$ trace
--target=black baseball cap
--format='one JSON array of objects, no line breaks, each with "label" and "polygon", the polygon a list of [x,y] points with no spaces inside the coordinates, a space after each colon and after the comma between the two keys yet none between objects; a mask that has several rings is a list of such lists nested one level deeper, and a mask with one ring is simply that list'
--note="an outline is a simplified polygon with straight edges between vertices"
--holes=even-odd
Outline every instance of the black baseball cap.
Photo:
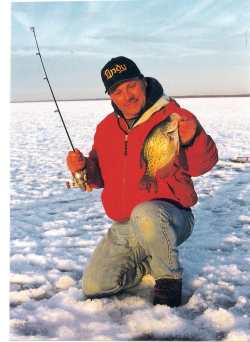
[{"label": "black baseball cap", "polygon": [[108,62],[104,66],[101,71],[101,75],[105,88],[105,93],[109,92],[114,89],[117,85],[125,81],[127,81],[133,79],[140,79],[144,78],[143,74],[140,71],[136,64],[130,59],[126,57],[122,56],[118,56],[118,57],[113,58]]}]

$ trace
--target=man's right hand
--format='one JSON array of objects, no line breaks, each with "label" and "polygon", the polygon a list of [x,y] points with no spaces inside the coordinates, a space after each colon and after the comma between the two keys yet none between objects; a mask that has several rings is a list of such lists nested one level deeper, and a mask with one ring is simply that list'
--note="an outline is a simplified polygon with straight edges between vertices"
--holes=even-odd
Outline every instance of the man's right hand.
[{"label": "man's right hand", "polygon": [[67,165],[69,169],[73,175],[78,171],[83,170],[86,166],[86,159],[81,152],[77,149],[74,150],[76,151],[70,151],[67,156]]}]

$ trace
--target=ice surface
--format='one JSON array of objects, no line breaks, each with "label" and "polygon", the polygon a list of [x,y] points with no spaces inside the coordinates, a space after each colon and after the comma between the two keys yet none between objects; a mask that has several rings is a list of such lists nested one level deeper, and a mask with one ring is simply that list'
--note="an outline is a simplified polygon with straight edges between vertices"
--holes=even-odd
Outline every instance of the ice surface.
[{"label": "ice surface", "polygon": [[[177,100],[181,105],[196,114],[206,131],[214,137],[219,149],[220,161],[212,171],[203,176],[194,179],[200,202],[194,208],[196,223],[193,234],[179,249],[184,272],[183,306],[173,309],[163,306],[152,306],[150,299],[152,295],[150,282],[121,295],[109,298],[84,301],[81,286],[81,276],[90,255],[110,224],[110,220],[105,216],[100,200],[100,189],[87,194],[77,189],[68,190],[63,185],[69,177],[65,162],[65,157],[70,146],[52,102],[38,103],[12,103],[11,128],[11,255],[10,292],[11,338],[30,340],[116,340],[149,339],[250,341],[250,171],[250,164],[232,163],[231,158],[250,155],[250,98],[200,98]],[[91,146],[96,124],[112,109],[108,101],[76,101],[72,102],[58,102],[75,146],[87,154]]]}]

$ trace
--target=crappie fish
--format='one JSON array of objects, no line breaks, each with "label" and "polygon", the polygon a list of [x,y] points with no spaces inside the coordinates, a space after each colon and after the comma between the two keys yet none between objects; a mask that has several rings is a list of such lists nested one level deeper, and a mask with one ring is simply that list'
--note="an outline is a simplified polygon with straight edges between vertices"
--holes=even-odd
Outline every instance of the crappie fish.
[{"label": "crappie fish", "polygon": [[145,139],[143,147],[141,151],[141,167],[144,163],[145,167],[145,172],[143,176],[140,181],[141,187],[147,189],[149,192],[152,184],[156,193],[158,190],[158,186],[156,178],[156,174],[163,178],[167,176],[174,162],[175,158],[179,153],[180,146],[180,142],[178,130],[178,124],[180,117],[179,115],[174,113],[165,120],[156,126],[150,131]]}]

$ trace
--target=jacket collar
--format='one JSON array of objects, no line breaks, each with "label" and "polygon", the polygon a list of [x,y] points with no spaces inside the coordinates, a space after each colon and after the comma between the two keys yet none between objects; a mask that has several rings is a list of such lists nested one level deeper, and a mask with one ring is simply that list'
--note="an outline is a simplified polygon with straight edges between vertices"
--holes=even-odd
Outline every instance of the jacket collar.
[{"label": "jacket collar", "polygon": [[136,123],[135,123],[133,127],[135,127],[143,123],[149,119],[152,115],[153,114],[157,111],[159,111],[162,107],[166,106],[169,102],[168,98],[164,95],[158,99],[149,109],[145,111]]}]

